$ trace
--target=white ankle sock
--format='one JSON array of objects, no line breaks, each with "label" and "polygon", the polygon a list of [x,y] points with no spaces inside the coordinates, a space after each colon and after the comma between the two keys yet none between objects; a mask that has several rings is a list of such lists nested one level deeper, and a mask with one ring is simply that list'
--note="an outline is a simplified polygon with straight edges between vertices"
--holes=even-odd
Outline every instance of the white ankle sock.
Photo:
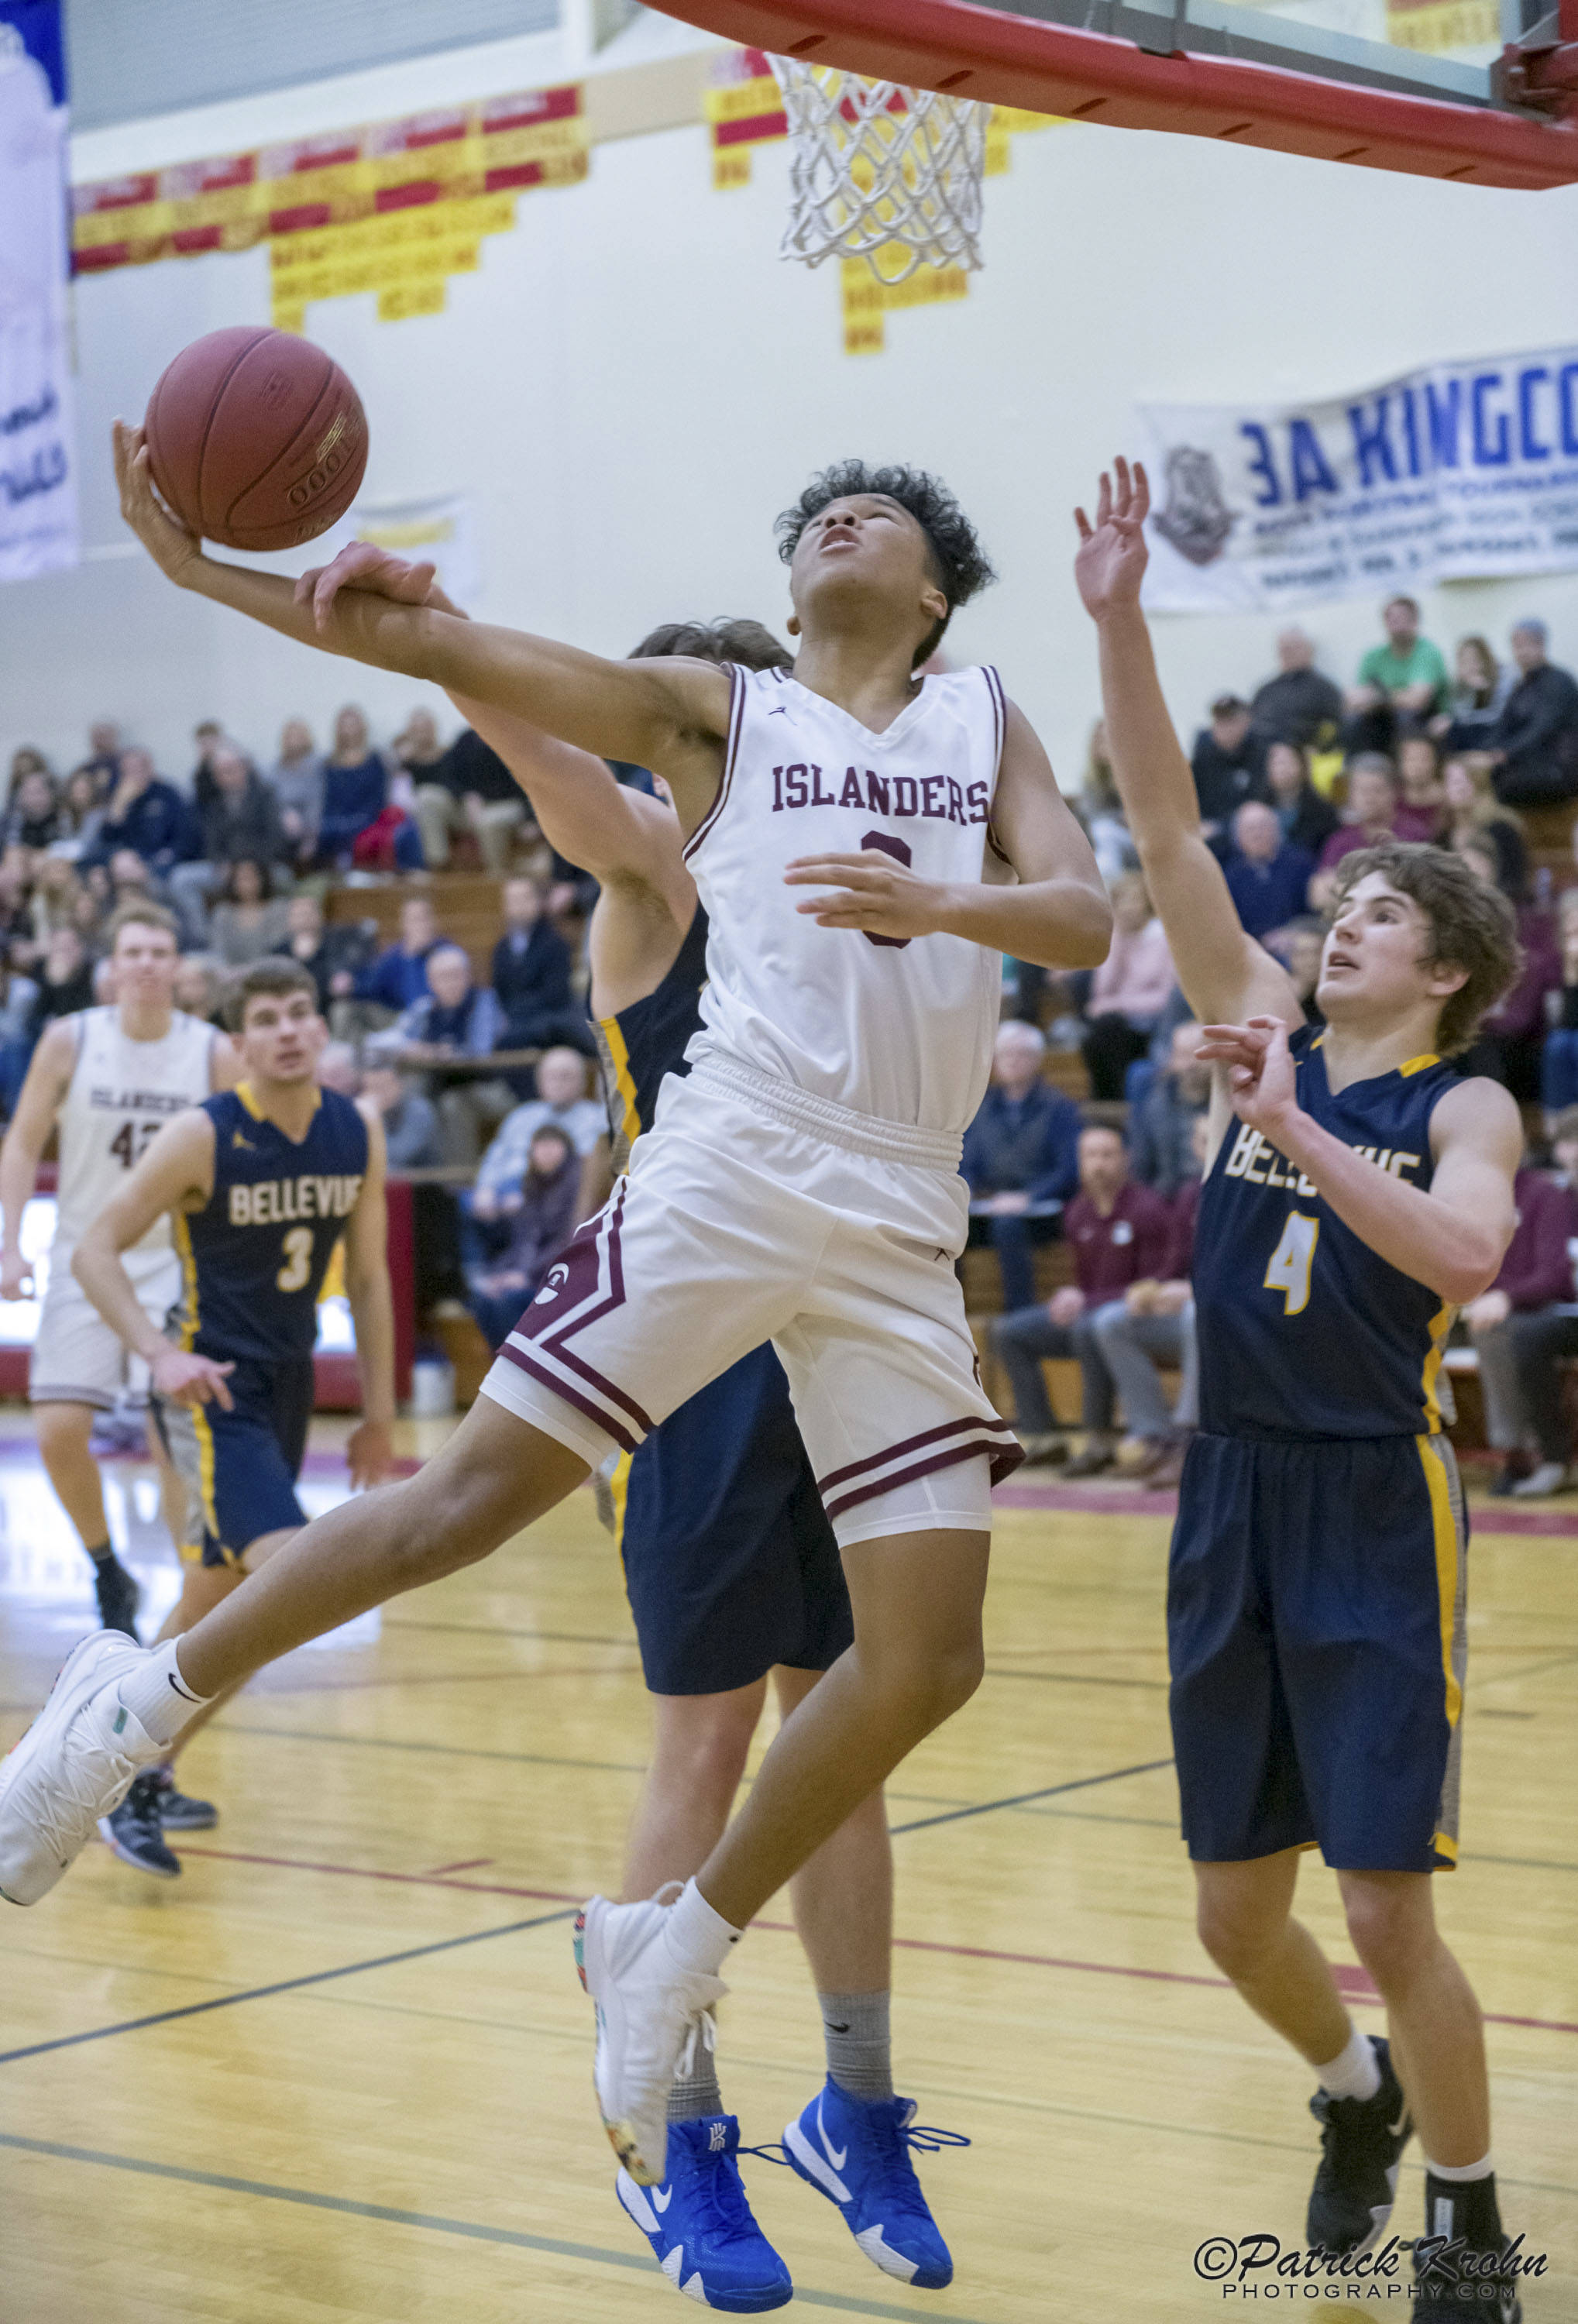
[{"label": "white ankle sock", "polygon": [[743,1932],[730,1925],[706,1901],[692,1878],[666,1914],[663,1932],[665,1942],[679,1966],[689,1971],[716,1976],[732,1945],[738,1941]]},{"label": "white ankle sock", "polygon": [[1337,2058],[1315,2069],[1323,2089],[1333,2098],[1367,2100],[1376,2095],[1380,2087],[1380,2075],[1372,2043],[1357,2027],[1352,2032],[1348,2043]]},{"label": "white ankle sock", "polygon": [[120,1682],[117,1698],[152,1740],[168,1749],[207,1700],[197,1696],[180,1674],[176,1651],[178,1640],[169,1640],[152,1648],[144,1660]]},{"label": "white ankle sock", "polygon": [[1469,2184],[1494,2176],[1493,2153],[1488,2153],[1481,2161],[1468,2166],[1442,2166],[1426,2159],[1426,2169],[1429,2175],[1447,2184]]}]

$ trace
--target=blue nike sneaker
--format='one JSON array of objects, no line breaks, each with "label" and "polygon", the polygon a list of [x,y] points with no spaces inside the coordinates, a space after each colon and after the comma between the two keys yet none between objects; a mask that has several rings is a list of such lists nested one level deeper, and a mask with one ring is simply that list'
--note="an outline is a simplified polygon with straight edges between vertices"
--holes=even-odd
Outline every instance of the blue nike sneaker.
[{"label": "blue nike sneaker", "polygon": [[882,2273],[919,2288],[941,2289],[953,2280],[953,2261],[932,2218],[910,2161],[910,2148],[929,2153],[946,2145],[969,2145],[968,2137],[924,2126],[912,2127],[916,2102],[902,2098],[869,2102],[848,2093],[829,2078],[816,2099],[785,2129],[784,2144],[789,2161],[799,2175],[837,2204],[858,2246]]},{"label": "blue nike sneaker", "polygon": [[734,2116],[723,2115],[669,2123],[665,2183],[641,2187],[621,2167],[615,2190],[622,2206],[647,2236],[664,2275],[684,2294],[713,2309],[735,2313],[756,2313],[780,2307],[792,2300],[793,2284],[786,2265],[761,2232],[752,2213],[738,2169],[739,2126]]}]

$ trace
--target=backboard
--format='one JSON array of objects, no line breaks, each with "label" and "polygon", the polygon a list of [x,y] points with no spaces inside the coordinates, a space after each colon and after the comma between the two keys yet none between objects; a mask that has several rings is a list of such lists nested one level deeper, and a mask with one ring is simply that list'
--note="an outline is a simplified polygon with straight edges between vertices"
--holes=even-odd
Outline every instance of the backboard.
[{"label": "backboard", "polygon": [[1125,127],[1167,130],[1406,173],[1520,189],[1543,189],[1578,180],[1578,0],[1563,0],[1542,14],[1544,0],[1278,0],[1253,7],[1230,0],[655,0],[665,12],[751,47],[891,81],[1035,112]]}]

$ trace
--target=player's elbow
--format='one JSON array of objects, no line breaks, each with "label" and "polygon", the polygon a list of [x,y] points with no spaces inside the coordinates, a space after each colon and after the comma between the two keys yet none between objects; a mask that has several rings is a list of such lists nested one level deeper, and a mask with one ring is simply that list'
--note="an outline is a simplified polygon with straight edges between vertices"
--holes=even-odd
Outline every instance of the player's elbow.
[{"label": "player's elbow", "polygon": [[1444,1255],[1428,1281],[1444,1301],[1454,1306],[1466,1306],[1490,1290],[1500,1272],[1509,1234],[1498,1228],[1486,1229],[1463,1222],[1461,1239],[1449,1256]]},{"label": "player's elbow", "polygon": [[1097,968],[1106,960],[1111,945],[1113,924],[1112,912],[1104,890],[1080,886],[1062,892],[1047,912],[1035,945],[1021,955],[1048,969],[1070,971]]}]

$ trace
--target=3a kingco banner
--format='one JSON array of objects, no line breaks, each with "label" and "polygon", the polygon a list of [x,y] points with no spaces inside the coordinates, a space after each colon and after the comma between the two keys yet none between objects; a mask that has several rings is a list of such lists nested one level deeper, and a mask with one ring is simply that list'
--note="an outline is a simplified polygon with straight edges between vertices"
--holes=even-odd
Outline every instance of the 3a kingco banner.
[{"label": "3a kingco banner", "polygon": [[69,261],[65,163],[67,133],[60,0],[0,0],[0,581],[21,579],[78,562],[78,540],[68,307]]},{"label": "3a kingco banner", "polygon": [[1272,610],[1436,581],[1578,567],[1578,346],[1432,366],[1347,398],[1282,407],[1141,407],[1154,501],[1146,604],[1160,611]]}]

